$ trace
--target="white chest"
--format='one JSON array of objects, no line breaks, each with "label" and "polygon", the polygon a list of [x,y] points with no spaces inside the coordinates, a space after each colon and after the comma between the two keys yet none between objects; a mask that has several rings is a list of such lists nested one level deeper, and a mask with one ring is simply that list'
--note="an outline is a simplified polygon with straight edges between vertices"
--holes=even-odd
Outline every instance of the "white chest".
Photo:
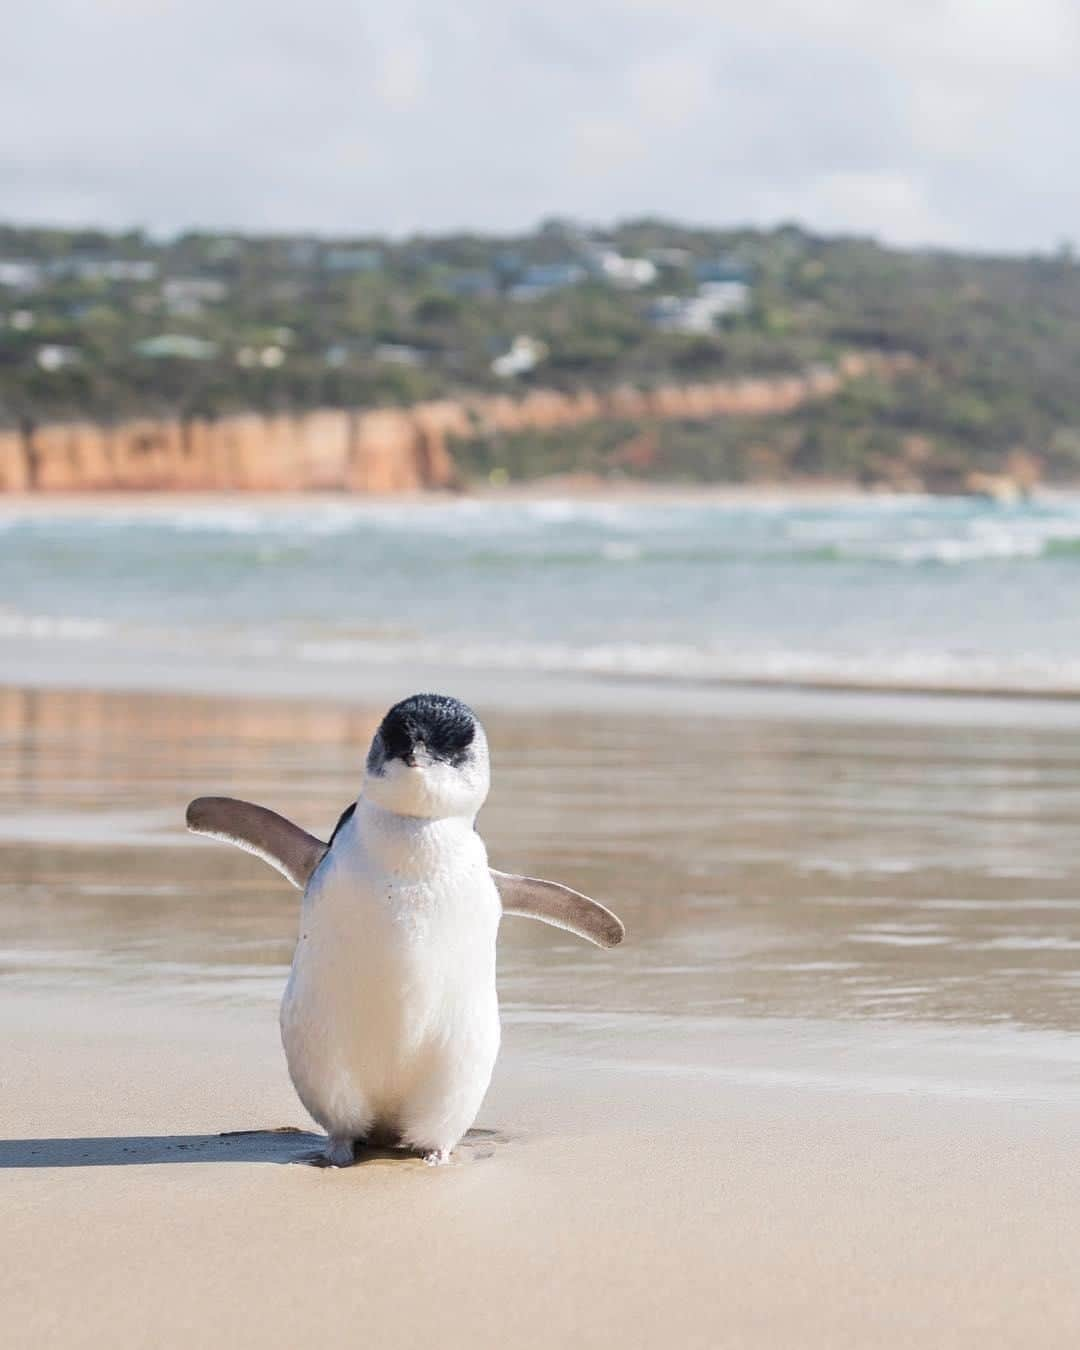
[{"label": "white chest", "polygon": [[501,910],[498,896],[490,877],[484,845],[467,820],[428,821],[394,816],[361,803],[351,821],[341,830],[330,853],[313,876],[304,899],[300,930],[286,1002],[291,1015],[312,1018],[336,1036],[363,1038],[373,1032],[397,1046],[421,1042],[427,1034],[444,1034],[449,1020],[469,1016],[470,1008],[490,1005],[494,993],[496,937]]},{"label": "white chest", "polygon": [[487,1085],[500,1041],[495,975],[495,947],[501,904],[488,870],[485,847],[467,821],[409,821],[360,807],[312,878],[304,901],[299,939],[281,1013],[283,1040],[294,1084],[310,1113],[332,1133],[360,1138],[373,1124],[413,1139],[455,1142],[474,1117]]}]

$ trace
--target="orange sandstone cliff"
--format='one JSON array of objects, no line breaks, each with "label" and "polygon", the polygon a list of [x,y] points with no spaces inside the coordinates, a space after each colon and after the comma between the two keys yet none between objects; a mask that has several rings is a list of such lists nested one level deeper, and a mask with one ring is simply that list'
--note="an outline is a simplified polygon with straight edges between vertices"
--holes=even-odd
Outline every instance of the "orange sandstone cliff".
[{"label": "orange sandstone cliff", "polygon": [[478,396],[372,410],[324,410],[287,414],[240,414],[211,419],[142,419],[109,426],[83,422],[44,424],[20,430],[0,430],[0,492],[73,492],[103,490],[337,490],[375,494],[455,487],[459,478],[450,447],[454,439],[525,430],[551,431],[605,419],[628,421],[705,420],[733,415],[767,416],[788,413],[809,402],[832,397],[849,381],[871,373],[889,377],[912,367],[911,357],[870,353],[845,355],[836,366],[793,376],[713,382],[644,390],[626,385],[604,393],[534,390],[518,400],[507,396]]}]

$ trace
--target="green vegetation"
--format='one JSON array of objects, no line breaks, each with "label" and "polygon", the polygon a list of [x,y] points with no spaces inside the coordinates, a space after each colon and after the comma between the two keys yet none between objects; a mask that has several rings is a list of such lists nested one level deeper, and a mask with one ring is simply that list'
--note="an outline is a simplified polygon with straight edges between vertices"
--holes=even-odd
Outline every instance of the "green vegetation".
[{"label": "green vegetation", "polygon": [[[1018,449],[1039,460],[1053,477],[1080,473],[1080,267],[1070,256],[1002,258],[891,250],[862,239],[816,237],[799,229],[707,231],[647,220],[624,223],[600,241],[557,221],[518,239],[457,236],[403,241],[249,238],[195,232],[161,243],[140,234],[0,227],[0,423],[297,408],[405,403],[468,391],[524,393],[531,387],[598,389],[630,381],[641,386],[799,371],[857,350],[906,351],[918,359],[915,371],[893,381],[854,381],[840,396],[785,417],[635,427],[614,423],[471,442],[457,449],[468,472],[516,476],[571,469],[698,479],[796,475],[901,479],[910,468],[945,475],[968,468],[998,469]],[[542,355],[533,367],[500,378],[491,363],[524,334]],[[726,276],[741,294],[705,318],[681,310]],[[603,259],[642,262],[632,280]]]}]

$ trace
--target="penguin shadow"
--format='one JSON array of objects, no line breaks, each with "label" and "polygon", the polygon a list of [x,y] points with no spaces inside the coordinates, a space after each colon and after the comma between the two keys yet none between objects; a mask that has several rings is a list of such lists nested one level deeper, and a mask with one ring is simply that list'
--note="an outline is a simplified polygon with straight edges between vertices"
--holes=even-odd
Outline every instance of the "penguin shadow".
[{"label": "penguin shadow", "polygon": [[[193,1163],[257,1163],[326,1165],[324,1135],[287,1126],[267,1129],[208,1134],[10,1139],[0,1139],[0,1169],[107,1167]],[[481,1160],[492,1156],[506,1136],[497,1130],[475,1129],[469,1131],[454,1153],[452,1162]],[[401,1149],[359,1147],[355,1150],[355,1164],[413,1161],[417,1166],[424,1166],[417,1156]]]}]

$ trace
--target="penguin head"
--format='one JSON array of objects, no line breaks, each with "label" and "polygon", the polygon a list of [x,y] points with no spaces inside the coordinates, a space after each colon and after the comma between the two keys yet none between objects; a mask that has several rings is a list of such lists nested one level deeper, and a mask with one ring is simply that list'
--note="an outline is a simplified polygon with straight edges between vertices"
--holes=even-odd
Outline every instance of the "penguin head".
[{"label": "penguin head", "polygon": [[489,787],[489,760],[485,732],[471,710],[455,698],[433,694],[417,694],[395,705],[387,713],[373,739],[366,763],[364,797],[398,815],[435,819],[456,816],[475,816],[487,795]]}]

